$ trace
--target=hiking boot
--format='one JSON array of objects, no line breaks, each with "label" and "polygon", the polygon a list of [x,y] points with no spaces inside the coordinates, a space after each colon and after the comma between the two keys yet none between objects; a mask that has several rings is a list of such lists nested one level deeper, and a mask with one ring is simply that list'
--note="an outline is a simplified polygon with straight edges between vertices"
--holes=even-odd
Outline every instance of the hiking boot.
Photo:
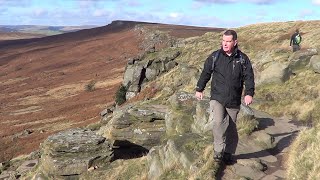
[{"label": "hiking boot", "polygon": [[236,163],[236,161],[233,157],[231,153],[227,153],[225,152],[223,156],[223,162],[227,165],[232,165]]},{"label": "hiking boot", "polygon": [[213,158],[215,162],[219,163],[223,160],[223,156],[221,152],[218,152],[214,151],[214,155]]}]

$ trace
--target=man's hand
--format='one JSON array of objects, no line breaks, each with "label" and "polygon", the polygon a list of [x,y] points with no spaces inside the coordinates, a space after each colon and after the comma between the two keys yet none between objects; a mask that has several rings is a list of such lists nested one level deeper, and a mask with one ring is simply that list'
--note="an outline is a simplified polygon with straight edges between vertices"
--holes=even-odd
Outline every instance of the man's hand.
[{"label": "man's hand", "polygon": [[202,100],[203,98],[203,92],[199,92],[197,90],[195,95],[198,100]]},{"label": "man's hand", "polygon": [[253,97],[249,95],[246,95],[244,98],[244,102],[246,106],[250,105],[252,103],[253,99]]}]

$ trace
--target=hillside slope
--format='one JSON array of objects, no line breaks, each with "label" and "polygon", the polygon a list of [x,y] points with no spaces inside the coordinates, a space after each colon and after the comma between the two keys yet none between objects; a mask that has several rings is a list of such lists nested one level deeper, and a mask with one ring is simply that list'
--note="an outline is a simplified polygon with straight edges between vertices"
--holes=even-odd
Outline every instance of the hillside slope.
[{"label": "hillside slope", "polygon": [[[83,126],[100,120],[99,113],[105,106],[114,103],[114,95],[123,78],[123,74],[128,58],[136,57],[147,48],[144,42],[153,35],[153,32],[162,27],[163,30],[175,33],[177,38],[180,33],[185,37],[189,37],[202,34],[209,31],[219,31],[213,28],[190,27],[190,31],[186,30],[180,26],[124,21],[115,21],[107,26],[40,38],[0,41],[0,92],[0,122],[1,126],[0,137],[0,162],[7,160],[20,154],[29,153],[38,148],[39,144],[50,134],[67,128]],[[151,29],[145,31],[142,29]]]}]

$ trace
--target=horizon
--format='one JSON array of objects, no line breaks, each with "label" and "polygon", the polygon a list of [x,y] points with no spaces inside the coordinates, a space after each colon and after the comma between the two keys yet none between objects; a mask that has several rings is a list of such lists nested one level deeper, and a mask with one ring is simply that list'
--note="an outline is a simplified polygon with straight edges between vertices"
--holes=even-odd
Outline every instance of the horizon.
[{"label": "horizon", "polygon": [[[69,25],[71,26],[65,25],[67,26],[59,25],[40,25],[26,24],[16,25],[0,24],[0,27],[11,26],[31,26],[48,27],[84,27],[86,26],[95,28],[109,25],[113,22],[116,21],[124,21],[142,23],[159,24],[169,25],[184,26],[196,27],[211,28],[223,28],[227,29],[227,27],[218,27],[200,26],[191,25],[177,24],[171,24],[167,23],[151,22],[143,21],[125,20],[114,20],[109,23],[110,24],[100,25]],[[294,22],[303,21],[301,22],[314,21],[320,21],[320,20],[297,20],[295,21],[287,21],[263,22],[259,22],[255,23],[237,27],[228,27],[231,28],[238,28],[253,25],[263,24],[272,23],[279,23]]]},{"label": "horizon", "polygon": [[104,26],[116,20],[169,24],[204,27],[214,27],[233,28],[240,27],[252,24],[274,22],[301,21],[307,21],[318,20],[320,16],[320,0],[310,0],[302,2],[297,0],[290,1],[288,0],[183,0],[179,0],[172,2],[165,0],[158,3],[149,0],[137,0],[133,1],[125,0],[112,1],[94,0],[49,0],[45,1],[37,0],[0,0],[0,17],[2,25],[23,25],[56,26]]}]

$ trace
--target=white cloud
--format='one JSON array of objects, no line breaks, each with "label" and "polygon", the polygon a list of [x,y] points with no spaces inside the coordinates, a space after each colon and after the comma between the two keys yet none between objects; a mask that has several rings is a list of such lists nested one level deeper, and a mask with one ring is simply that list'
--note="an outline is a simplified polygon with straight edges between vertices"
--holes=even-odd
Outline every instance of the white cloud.
[{"label": "white cloud", "polygon": [[36,16],[42,16],[47,13],[47,11],[41,8],[38,8],[33,10],[33,14]]},{"label": "white cloud", "polygon": [[97,17],[106,16],[108,13],[108,11],[104,9],[96,9],[93,13],[92,15],[95,17]]},{"label": "white cloud", "polygon": [[312,0],[312,3],[316,5],[320,5],[320,0]]},{"label": "white cloud", "polygon": [[309,16],[311,16],[315,14],[316,13],[312,10],[307,9],[303,9],[299,14],[299,19],[302,18],[303,19]]},{"label": "white cloud", "polygon": [[169,16],[169,17],[173,18],[177,18],[181,15],[179,13],[173,12],[174,13],[170,13]]}]

